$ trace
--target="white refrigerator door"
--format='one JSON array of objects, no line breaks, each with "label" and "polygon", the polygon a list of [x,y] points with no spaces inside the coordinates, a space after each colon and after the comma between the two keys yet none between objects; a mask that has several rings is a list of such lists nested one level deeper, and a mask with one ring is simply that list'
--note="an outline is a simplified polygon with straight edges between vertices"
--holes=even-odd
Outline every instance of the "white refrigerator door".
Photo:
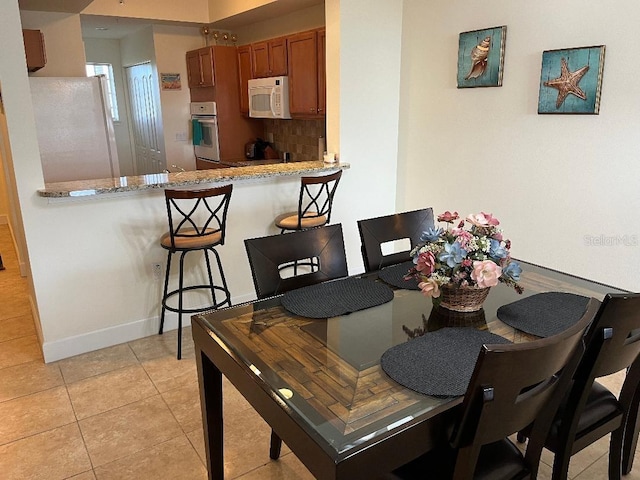
[{"label": "white refrigerator door", "polygon": [[98,77],[29,77],[35,117],[38,141],[40,150],[45,182],[55,182],[120,177],[114,131],[107,97],[103,88],[104,78]]}]

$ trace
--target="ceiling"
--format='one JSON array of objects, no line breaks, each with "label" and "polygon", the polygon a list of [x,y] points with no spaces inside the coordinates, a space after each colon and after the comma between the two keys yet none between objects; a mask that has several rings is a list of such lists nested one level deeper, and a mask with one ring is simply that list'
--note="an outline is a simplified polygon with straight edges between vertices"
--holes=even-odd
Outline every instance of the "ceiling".
[{"label": "ceiling", "polygon": [[[188,26],[202,26],[203,24],[157,21],[152,22],[147,19],[137,19],[133,18],[86,15],[80,14],[83,38],[101,38],[120,39],[152,23]],[[279,0],[246,12],[214,22],[210,26],[222,30],[231,30],[244,26],[282,16],[316,5],[324,3],[324,0]],[[72,13],[79,13],[87,7],[93,0],[18,0],[20,10],[27,10]]]}]

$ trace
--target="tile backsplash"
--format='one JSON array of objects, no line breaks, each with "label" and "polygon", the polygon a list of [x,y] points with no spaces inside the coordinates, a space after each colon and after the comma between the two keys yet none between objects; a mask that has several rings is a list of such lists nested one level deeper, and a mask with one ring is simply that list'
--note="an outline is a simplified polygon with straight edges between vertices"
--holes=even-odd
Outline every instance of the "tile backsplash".
[{"label": "tile backsplash", "polygon": [[273,145],[282,158],[282,152],[290,152],[291,156],[291,161],[301,161],[318,160],[318,140],[320,136],[325,137],[325,119],[302,120],[300,119],[282,120],[264,119],[264,130],[265,140],[269,140],[271,133],[273,136]]}]

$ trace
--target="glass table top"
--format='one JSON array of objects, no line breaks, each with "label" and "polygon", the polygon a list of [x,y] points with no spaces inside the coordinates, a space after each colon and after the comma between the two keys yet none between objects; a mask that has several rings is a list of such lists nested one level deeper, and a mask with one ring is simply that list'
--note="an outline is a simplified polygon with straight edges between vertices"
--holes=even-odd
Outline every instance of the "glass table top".
[{"label": "glass table top", "polygon": [[460,402],[461,398],[436,398],[414,392],[393,381],[380,367],[380,357],[390,347],[408,341],[413,336],[447,326],[469,325],[473,328],[486,329],[513,342],[529,341],[535,338],[510,327],[500,321],[496,314],[499,307],[537,293],[549,291],[571,292],[601,300],[606,293],[621,292],[613,288],[531,265],[522,262],[523,272],[520,284],[526,289],[522,295],[502,283],[492,288],[482,310],[476,313],[447,315],[441,308],[433,308],[432,301],[416,290],[395,289],[393,301],[378,306],[339,317],[317,320],[296,316],[286,311],[280,304],[280,296],[253,303],[197,315],[225,345],[243,362],[246,369],[258,378],[264,388],[270,390],[275,398],[293,412],[303,427],[312,435],[321,437],[335,455],[341,455],[353,448],[385,435],[415,419],[427,418]]}]

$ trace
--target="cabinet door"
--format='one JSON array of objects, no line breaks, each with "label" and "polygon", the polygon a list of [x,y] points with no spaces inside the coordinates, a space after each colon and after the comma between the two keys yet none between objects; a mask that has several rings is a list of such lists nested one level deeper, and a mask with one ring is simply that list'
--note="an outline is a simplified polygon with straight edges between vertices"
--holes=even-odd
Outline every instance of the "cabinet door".
[{"label": "cabinet door", "polygon": [[252,57],[252,72],[254,78],[270,77],[269,55],[268,42],[259,42],[251,45]]},{"label": "cabinet door", "polygon": [[45,66],[46,62],[46,57],[44,45],[44,37],[40,30],[32,30],[22,29],[26,60],[27,67],[29,72],[34,72]]},{"label": "cabinet door", "polygon": [[205,47],[200,49],[187,52],[186,58],[188,77],[188,84],[190,88],[206,87],[210,87],[214,85],[213,61],[213,52],[211,47]]},{"label": "cabinet door", "polygon": [[201,87],[202,77],[199,52],[197,50],[193,51],[187,52],[186,57],[187,68],[188,78],[188,84],[189,88]]},{"label": "cabinet door", "polygon": [[240,99],[240,109],[241,113],[248,115],[249,110],[248,87],[248,80],[252,78],[251,47],[248,45],[244,46],[237,47],[238,63],[239,95]]},{"label": "cabinet door", "polygon": [[292,115],[317,115],[318,107],[317,94],[318,90],[317,55],[317,31],[312,31],[293,35],[287,38],[290,111]]},{"label": "cabinet door", "polygon": [[326,39],[325,30],[323,29],[318,31],[318,74],[318,113],[321,115],[325,115],[326,97]]},{"label": "cabinet door", "polygon": [[286,38],[282,37],[281,38],[273,39],[268,42],[269,50],[269,58],[270,76],[282,76],[287,75],[287,47]]},{"label": "cabinet door", "polygon": [[215,82],[214,75],[214,66],[213,49],[210,47],[205,47],[207,48],[200,49],[199,52],[201,71],[201,76],[202,82],[200,86],[203,87],[210,87],[214,86]]}]

